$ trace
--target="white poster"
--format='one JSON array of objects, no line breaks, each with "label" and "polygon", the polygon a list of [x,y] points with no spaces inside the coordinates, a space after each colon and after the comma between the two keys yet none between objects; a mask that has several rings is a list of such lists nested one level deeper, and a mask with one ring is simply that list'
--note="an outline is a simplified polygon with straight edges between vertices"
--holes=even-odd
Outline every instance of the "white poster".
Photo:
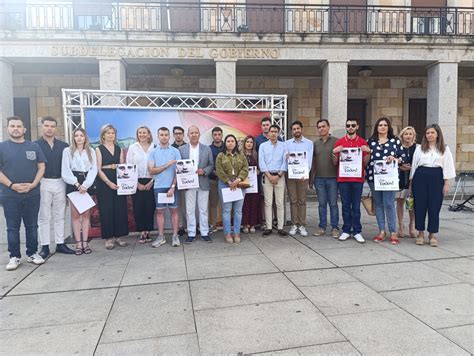
[{"label": "white poster", "polygon": [[363,155],[362,151],[360,147],[343,147],[339,155],[339,177],[358,178],[362,177],[363,168],[362,161]]},{"label": "white poster", "polygon": [[233,190],[229,188],[223,188],[221,192],[222,194],[222,198],[224,203],[236,201],[244,199],[244,196],[242,190],[243,189],[237,188]]},{"label": "white poster", "polygon": [[249,181],[251,185],[250,187],[245,189],[245,193],[258,193],[258,186],[257,167],[255,166],[249,166],[249,176],[248,174]]},{"label": "white poster", "polygon": [[288,153],[288,179],[309,179],[309,167],[307,153],[306,151],[294,151]]},{"label": "white poster", "polygon": [[197,169],[194,160],[188,159],[183,160],[177,160],[176,167],[177,182],[178,190],[197,188],[199,188],[198,174],[196,173]]},{"label": "white poster", "polygon": [[122,164],[117,164],[117,183],[118,187],[117,194],[120,195],[130,195],[135,194],[137,189],[138,183],[138,173],[136,165]]},{"label": "white poster", "polygon": [[80,214],[88,210],[96,205],[90,195],[86,192],[82,194],[77,191],[75,191],[68,194],[67,195],[72,203]]},{"label": "white poster", "polygon": [[377,191],[398,191],[399,187],[398,162],[395,160],[388,164],[385,160],[378,160],[374,162],[373,170],[374,168],[374,189]]}]

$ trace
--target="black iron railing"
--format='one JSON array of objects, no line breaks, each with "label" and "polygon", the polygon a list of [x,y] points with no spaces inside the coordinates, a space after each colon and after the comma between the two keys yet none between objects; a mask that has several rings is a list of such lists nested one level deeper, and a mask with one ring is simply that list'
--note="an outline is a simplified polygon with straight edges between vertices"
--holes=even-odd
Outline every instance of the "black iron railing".
[{"label": "black iron railing", "polygon": [[306,5],[266,5],[206,3],[191,3],[166,1],[149,3],[131,1],[126,3],[109,0],[93,3],[86,3],[82,0],[68,0],[55,3],[0,4],[0,30],[55,30],[184,32],[240,33],[245,32],[260,33],[331,34],[363,34],[469,36],[474,36],[474,8],[446,7],[352,6]]}]

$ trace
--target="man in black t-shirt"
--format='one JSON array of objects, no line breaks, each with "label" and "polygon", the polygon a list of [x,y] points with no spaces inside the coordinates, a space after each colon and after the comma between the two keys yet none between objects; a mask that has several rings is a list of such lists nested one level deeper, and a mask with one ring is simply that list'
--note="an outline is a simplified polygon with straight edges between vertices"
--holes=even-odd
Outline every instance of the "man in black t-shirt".
[{"label": "man in black t-shirt", "polygon": [[7,266],[7,270],[14,270],[19,266],[21,257],[20,248],[20,226],[23,219],[26,233],[26,246],[27,262],[38,265],[44,263],[44,259],[37,254],[38,242],[38,215],[40,203],[40,190],[39,183],[44,174],[46,159],[40,147],[35,143],[25,140],[25,134],[26,130],[22,119],[14,116],[7,118],[7,129],[10,139],[0,143],[0,183],[2,187],[3,195],[2,199],[7,228],[8,249],[10,253],[10,260]]}]

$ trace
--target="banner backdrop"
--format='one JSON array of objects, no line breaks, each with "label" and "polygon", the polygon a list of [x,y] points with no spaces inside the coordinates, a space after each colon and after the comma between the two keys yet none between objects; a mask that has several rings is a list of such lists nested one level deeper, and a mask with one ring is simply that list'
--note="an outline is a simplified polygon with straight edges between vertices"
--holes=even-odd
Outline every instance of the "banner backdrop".
[{"label": "banner backdrop", "polygon": [[[85,127],[91,143],[95,147],[100,144],[100,128],[106,124],[112,124],[117,130],[117,142],[124,151],[125,155],[130,145],[136,142],[136,130],[140,125],[149,127],[153,135],[154,143],[158,145],[157,132],[158,128],[163,126],[169,128],[171,138],[169,143],[173,143],[172,130],[173,126],[182,126],[185,130],[185,141],[187,141],[186,133],[189,126],[194,125],[200,129],[201,135],[200,142],[209,146],[212,141],[212,129],[217,126],[222,128],[224,137],[228,134],[234,134],[238,140],[243,140],[246,135],[258,136],[261,132],[260,124],[262,117],[270,117],[270,112],[263,111],[259,112],[220,111],[198,110],[165,110],[141,108],[133,109],[112,109],[96,107],[85,109]],[[94,207],[91,211],[91,224],[90,237],[101,237],[98,208]],[[131,197],[128,197],[128,218],[130,231],[135,231],[135,225]]]}]

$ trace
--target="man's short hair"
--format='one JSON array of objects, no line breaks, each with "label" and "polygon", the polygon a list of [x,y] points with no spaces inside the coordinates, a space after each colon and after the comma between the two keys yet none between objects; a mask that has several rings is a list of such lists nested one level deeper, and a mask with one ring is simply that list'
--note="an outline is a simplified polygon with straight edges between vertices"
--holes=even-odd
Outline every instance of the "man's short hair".
[{"label": "man's short hair", "polygon": [[271,122],[271,119],[269,117],[265,117],[261,119],[261,124],[268,121],[269,122]]},{"label": "man's short hair", "polygon": [[173,129],[173,135],[175,132],[175,130],[179,130],[184,134],[185,131],[183,127],[179,126],[174,126]]},{"label": "man's short hair", "polygon": [[280,131],[280,127],[276,124],[272,124],[269,129],[270,131],[272,128],[276,128],[278,131],[279,132]]},{"label": "man's short hair", "polygon": [[25,122],[24,121],[21,117],[17,116],[10,116],[12,117],[7,117],[7,126],[9,125],[10,121],[21,121],[23,125],[24,126],[25,126]]},{"label": "man's short hair", "polygon": [[221,132],[222,134],[223,130],[219,127],[217,126],[212,129],[212,134],[215,132]]},{"label": "man's short hair", "polygon": [[302,129],[303,127],[303,125],[301,121],[297,120],[296,120],[292,122],[290,127],[293,128],[294,125],[299,125]]},{"label": "man's short hair", "polygon": [[53,122],[57,125],[58,124],[56,119],[50,116],[46,116],[41,119],[41,124],[43,124],[47,121]]},{"label": "man's short hair", "polygon": [[329,121],[326,119],[319,119],[316,123],[316,127],[318,127],[319,123],[323,123],[324,122],[329,126],[330,126]]},{"label": "man's short hair", "polygon": [[355,118],[347,118],[346,121],[346,123],[350,121],[355,121],[357,125],[359,124],[358,120]]},{"label": "man's short hair", "polygon": [[166,127],[160,127],[157,131],[159,134],[159,131],[168,131],[169,133],[169,129]]}]

